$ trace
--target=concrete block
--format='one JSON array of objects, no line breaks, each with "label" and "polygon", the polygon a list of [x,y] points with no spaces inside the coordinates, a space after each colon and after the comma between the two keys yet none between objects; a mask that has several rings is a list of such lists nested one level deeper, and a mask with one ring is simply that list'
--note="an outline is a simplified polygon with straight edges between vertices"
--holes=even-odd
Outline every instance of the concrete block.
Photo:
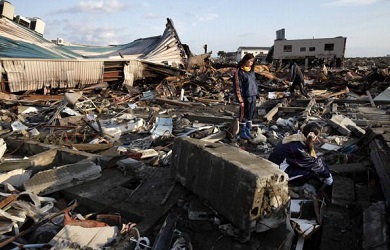
[{"label": "concrete block", "polygon": [[142,162],[135,159],[130,158],[126,158],[117,162],[118,169],[119,169],[125,173],[126,174],[135,174],[140,172],[145,169],[145,164]]},{"label": "concrete block", "polygon": [[357,124],[347,117],[343,115],[333,115],[331,119],[328,120],[329,124],[333,127],[337,129],[337,131],[343,135],[348,136],[352,135],[351,134],[351,127],[355,134],[358,134],[358,136],[363,135],[365,134],[365,130],[362,129],[356,125]]},{"label": "concrete block", "polygon": [[209,202],[210,206],[229,220],[237,227],[245,231],[252,230],[256,223],[256,221],[264,216],[271,216],[279,211],[289,203],[287,176],[277,165],[265,159],[240,149],[225,144],[211,143],[186,137],[179,137],[174,140],[171,171],[174,178],[184,186],[189,189],[200,197],[205,199]]}]

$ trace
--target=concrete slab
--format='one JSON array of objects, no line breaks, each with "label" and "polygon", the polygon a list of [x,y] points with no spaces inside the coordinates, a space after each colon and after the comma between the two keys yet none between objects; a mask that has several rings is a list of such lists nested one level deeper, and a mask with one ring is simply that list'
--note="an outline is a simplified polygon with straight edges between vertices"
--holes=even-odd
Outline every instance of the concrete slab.
[{"label": "concrete slab", "polygon": [[333,115],[331,119],[328,120],[329,124],[333,127],[339,132],[343,135],[348,136],[350,136],[352,131],[353,132],[356,133],[360,136],[365,134],[365,131],[361,128],[356,125],[357,124],[347,117],[343,115]]},{"label": "concrete slab", "polygon": [[334,176],[334,179],[332,191],[332,204],[341,206],[346,207],[347,207],[352,204],[352,203],[355,199],[355,195],[354,184],[353,180],[349,178],[340,176]]},{"label": "concrete slab", "polygon": [[225,144],[211,143],[186,137],[175,138],[173,149],[172,160],[172,174],[177,181],[200,197],[205,199],[210,203],[211,207],[231,221],[237,227],[245,231],[251,230],[254,226],[257,220],[264,216],[272,217],[272,214],[282,209],[289,201],[287,179],[287,175],[275,164],[265,159],[240,149]]},{"label": "concrete slab", "polygon": [[183,188],[179,185],[175,185],[175,182],[171,176],[169,168],[155,168],[147,167],[143,172],[143,176],[137,177],[124,175],[122,172],[116,169],[107,169],[102,171],[102,175],[99,179],[63,190],[64,195],[71,199],[77,199],[79,203],[99,213],[104,213],[108,212],[120,214],[129,221],[137,223],[137,227],[142,234],[150,230],[163,215],[167,213],[172,206],[176,203],[180,194],[182,194]]}]

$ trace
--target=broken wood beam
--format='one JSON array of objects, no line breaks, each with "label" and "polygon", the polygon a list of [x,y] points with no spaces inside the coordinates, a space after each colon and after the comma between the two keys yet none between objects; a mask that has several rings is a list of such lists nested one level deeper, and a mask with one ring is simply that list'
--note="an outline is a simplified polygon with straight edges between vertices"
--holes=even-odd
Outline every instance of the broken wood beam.
[{"label": "broken wood beam", "polygon": [[172,100],[164,98],[159,97],[155,97],[154,99],[156,102],[165,103],[176,106],[179,106],[192,107],[192,104],[187,102],[184,102],[176,100]]},{"label": "broken wood beam", "polygon": [[94,144],[90,144],[87,143],[83,144],[65,144],[63,145],[68,146],[74,148],[78,150],[90,152],[94,152],[108,149],[113,147],[113,145],[112,143]]},{"label": "broken wood beam", "polygon": [[353,122],[358,126],[362,127],[366,127],[372,125],[390,125],[390,121],[371,120],[363,119],[365,120],[357,119],[352,119]]},{"label": "broken wood beam", "polygon": [[263,119],[268,121],[268,122],[272,120],[274,115],[278,113],[280,107],[284,106],[283,105],[282,103],[279,103],[273,107],[267,114],[263,116]]},{"label": "broken wood beam", "polygon": [[366,93],[369,99],[371,106],[375,108],[376,106],[372,97],[368,89],[366,92]]},{"label": "broken wood beam", "polygon": [[316,104],[316,102],[314,98],[312,98],[309,103],[306,107],[304,111],[304,113],[308,113],[306,114],[310,115],[312,107]]},{"label": "broken wood beam", "polygon": [[221,116],[220,117],[212,116],[200,115],[188,113],[188,114],[185,115],[185,119],[186,118],[193,122],[194,121],[196,121],[202,123],[223,124],[221,123],[229,122],[227,123],[233,122],[234,118],[233,117]]},{"label": "broken wood beam", "polygon": [[387,208],[390,204],[390,165],[388,164],[390,161],[390,155],[389,151],[386,149],[387,148],[382,146],[382,142],[379,138],[375,138],[370,142],[369,147],[371,151],[370,156],[370,157],[374,165],[376,171],[380,180],[380,184],[382,188],[384,199],[385,197],[385,201]]},{"label": "broken wood beam", "polygon": [[348,87],[344,88],[346,89],[340,91],[324,95],[324,97],[329,98],[335,96],[342,95],[340,94],[345,94],[350,92]]},{"label": "broken wood beam", "polygon": [[296,113],[304,111],[307,108],[303,107],[279,107],[279,111],[282,111],[286,113]]}]

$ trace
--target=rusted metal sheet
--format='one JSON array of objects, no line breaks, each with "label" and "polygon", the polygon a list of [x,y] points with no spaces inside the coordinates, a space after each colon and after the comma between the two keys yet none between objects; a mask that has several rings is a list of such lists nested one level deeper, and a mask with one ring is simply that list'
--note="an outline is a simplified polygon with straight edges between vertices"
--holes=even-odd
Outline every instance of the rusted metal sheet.
[{"label": "rusted metal sheet", "polygon": [[143,76],[144,67],[142,63],[138,61],[130,61],[125,65],[123,70],[124,72],[124,84],[127,85],[132,86],[134,80],[138,80],[142,78]]},{"label": "rusted metal sheet", "polygon": [[74,61],[32,60],[14,60],[2,59],[2,65],[8,77],[8,85],[11,92],[42,89],[43,87],[58,88],[71,88],[99,83],[103,81],[104,61]]}]

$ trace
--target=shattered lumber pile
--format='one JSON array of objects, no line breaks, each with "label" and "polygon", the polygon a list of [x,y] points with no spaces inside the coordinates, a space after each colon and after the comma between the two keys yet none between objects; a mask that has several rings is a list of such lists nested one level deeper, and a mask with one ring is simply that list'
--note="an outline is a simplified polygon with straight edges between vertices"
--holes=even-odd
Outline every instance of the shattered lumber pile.
[{"label": "shattered lumber pile", "polygon": [[[288,73],[265,66],[257,67],[256,72],[261,90],[257,105],[256,119],[253,128],[254,138],[248,141],[237,138],[237,124],[238,106],[235,102],[231,87],[231,79],[234,68],[201,67],[182,74],[135,82],[132,88],[122,90],[99,86],[42,95],[28,93],[21,95],[1,93],[1,189],[1,247],[12,245],[20,248],[32,244],[58,248],[73,245],[96,248],[133,248],[140,245],[154,249],[169,249],[174,246],[197,249],[239,247],[244,244],[263,249],[297,246],[327,249],[334,247],[333,238],[341,233],[338,229],[343,228],[343,237],[337,244],[356,248],[388,245],[385,211],[390,201],[389,175],[389,75],[385,67],[376,60],[347,60],[345,69],[332,69],[314,68],[305,70],[306,84],[313,99],[290,98],[286,83]],[[276,165],[266,160],[275,145],[285,136],[294,133],[310,120],[322,124],[321,143],[316,144],[316,150],[330,166],[335,179],[332,191],[319,197],[314,187],[307,185],[298,189],[289,187],[288,178]],[[362,214],[362,220],[355,219],[354,214]],[[374,219],[379,226],[369,226]],[[370,234],[384,237],[369,238]]]}]

